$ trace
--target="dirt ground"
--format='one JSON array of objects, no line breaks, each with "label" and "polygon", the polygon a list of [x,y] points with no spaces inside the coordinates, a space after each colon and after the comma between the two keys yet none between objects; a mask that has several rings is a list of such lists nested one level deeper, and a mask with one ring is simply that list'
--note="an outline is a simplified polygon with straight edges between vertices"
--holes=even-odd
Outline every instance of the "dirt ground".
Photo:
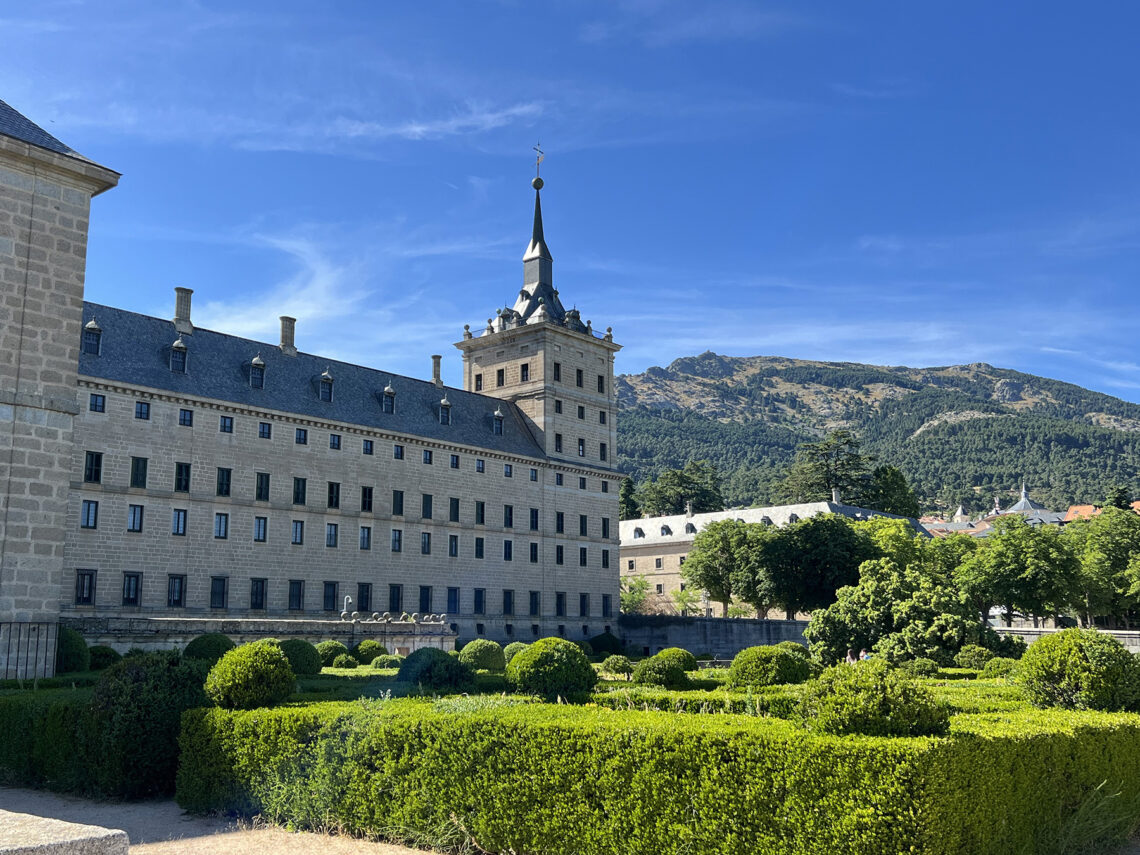
[{"label": "dirt ground", "polygon": [[224,818],[198,817],[186,814],[171,800],[136,802],[99,802],[42,791],[0,787],[0,809],[85,824],[125,830],[129,836],[131,855],[264,855],[289,855],[318,852],[322,855],[411,855],[421,850],[342,837],[303,832],[295,833],[272,827],[255,827]]}]

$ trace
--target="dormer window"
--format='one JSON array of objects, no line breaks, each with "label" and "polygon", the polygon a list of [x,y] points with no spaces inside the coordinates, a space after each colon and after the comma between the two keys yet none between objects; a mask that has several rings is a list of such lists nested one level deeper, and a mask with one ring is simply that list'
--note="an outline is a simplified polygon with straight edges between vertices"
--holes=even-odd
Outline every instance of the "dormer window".
[{"label": "dormer window", "polygon": [[100,355],[102,330],[98,325],[94,317],[85,325],[82,336],[82,353],[97,356]]},{"label": "dormer window", "polygon": [[332,403],[333,399],[333,379],[327,367],[326,370],[322,373],[319,386],[319,400]]},{"label": "dormer window", "polygon": [[258,353],[251,362],[249,379],[251,388],[258,389],[264,388],[265,370],[265,363]]},{"label": "dormer window", "polygon": [[671,528],[667,525],[662,525],[660,531],[662,536],[667,536],[672,535]]},{"label": "dormer window", "polygon": [[760,518],[760,523],[766,526],[769,526],[773,524],[772,520],[769,516],[765,515]]},{"label": "dormer window", "polygon": [[644,531],[639,527],[634,529],[633,535],[635,539],[639,539],[645,537]]},{"label": "dormer window", "polygon": [[383,391],[381,400],[382,412],[386,414],[393,414],[395,398],[396,393],[390,382]]},{"label": "dormer window", "polygon": [[439,420],[441,425],[451,425],[451,406],[446,396],[440,401]]},{"label": "dormer window", "polygon": [[503,435],[503,428],[504,416],[501,410],[497,408],[493,415],[493,435]]},{"label": "dormer window", "polygon": [[690,522],[691,523],[686,523],[685,528],[685,532],[688,534],[695,534],[697,531],[696,526]]},{"label": "dormer window", "polygon": [[788,520],[790,524],[798,522],[799,518],[797,514],[793,513],[789,515]]},{"label": "dormer window", "polygon": [[187,361],[187,346],[180,335],[172,345],[170,357],[170,370],[174,373],[186,373]]}]

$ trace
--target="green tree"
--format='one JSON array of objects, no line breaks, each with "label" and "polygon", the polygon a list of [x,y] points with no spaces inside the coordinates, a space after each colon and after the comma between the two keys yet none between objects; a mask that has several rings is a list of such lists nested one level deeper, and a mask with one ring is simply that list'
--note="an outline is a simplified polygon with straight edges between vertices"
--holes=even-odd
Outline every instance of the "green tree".
[{"label": "green tree", "polygon": [[729,605],[733,599],[733,577],[738,565],[751,559],[748,524],[730,519],[711,523],[698,533],[681,569],[681,574],[688,586],[705,591],[709,599],[722,605],[722,616],[727,616]]},{"label": "green tree", "polygon": [[619,597],[621,612],[628,614],[636,614],[645,613],[650,585],[648,579],[642,575],[621,577]]},{"label": "green tree", "polygon": [[1126,629],[1131,627],[1130,613],[1140,602],[1140,514],[1109,505],[1100,515],[1070,523],[1062,531],[1062,537],[1079,562],[1077,603],[1084,623],[1090,626],[1096,616],[1111,617],[1124,622]]},{"label": "green tree", "polygon": [[640,517],[640,508],[637,501],[635,493],[635,487],[631,478],[627,477],[621,483],[619,489],[619,518],[622,520],[635,519]]},{"label": "green tree", "polygon": [[1117,484],[1109,487],[1106,496],[1104,506],[1126,510],[1131,508],[1131,494],[1127,486]]},{"label": "green tree", "polygon": [[831,501],[833,489],[849,497],[861,494],[872,458],[861,453],[859,439],[849,431],[840,429],[833,431],[820,441],[805,443],[798,447],[794,461],[779,488],[780,493],[788,500],[794,502]]},{"label": "green tree", "polygon": [[700,594],[687,587],[674,590],[671,595],[675,606],[678,612],[682,614],[687,614],[700,611],[701,599]]},{"label": "green tree", "polygon": [[693,513],[699,513],[723,510],[724,506],[719,475],[716,468],[706,461],[689,461],[683,469],[673,469],[663,472],[655,481],[643,484],[637,495],[637,501],[643,514],[647,516],[675,515],[685,513],[689,505]]},{"label": "green tree", "polygon": [[918,501],[913,490],[900,470],[893,466],[883,465],[875,468],[871,473],[862,491],[853,498],[854,502],[863,507],[911,518],[917,518],[920,513]]}]

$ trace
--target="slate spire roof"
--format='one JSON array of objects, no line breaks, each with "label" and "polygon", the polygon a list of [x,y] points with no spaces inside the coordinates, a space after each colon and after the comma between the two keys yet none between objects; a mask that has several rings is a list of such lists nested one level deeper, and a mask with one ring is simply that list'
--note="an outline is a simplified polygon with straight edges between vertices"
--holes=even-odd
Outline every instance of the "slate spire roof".
[{"label": "slate spire roof", "polygon": [[1022,487],[1020,500],[1010,508],[1008,509],[1007,513],[1024,513],[1029,511],[1044,510],[1046,509],[1044,505],[1034,501],[1029,496],[1026,486],[1023,483]]},{"label": "slate spire roof", "polygon": [[88,158],[84,157],[23,115],[6,102],[0,99],[0,133],[46,150],[90,162]]},{"label": "slate spire roof", "polygon": [[545,242],[543,230],[540,196],[541,187],[536,187],[536,191],[534,218],[531,241],[524,255],[524,261],[530,260],[534,258],[544,258],[552,260],[551,254]]},{"label": "slate spire roof", "polygon": [[[531,181],[536,193],[532,236],[523,258],[524,266],[524,285],[512,309],[508,310],[511,314],[506,321],[527,323],[538,312],[535,321],[552,322],[562,324],[566,322],[567,313],[552,282],[552,257],[544,237],[540,195],[544,182],[540,177]],[[580,326],[580,321],[575,326]]]}]

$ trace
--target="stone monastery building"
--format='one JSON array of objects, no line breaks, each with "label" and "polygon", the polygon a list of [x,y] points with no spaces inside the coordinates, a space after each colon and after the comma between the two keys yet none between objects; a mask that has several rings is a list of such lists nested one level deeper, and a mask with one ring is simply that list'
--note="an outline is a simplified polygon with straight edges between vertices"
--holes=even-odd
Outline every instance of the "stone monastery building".
[{"label": "stone monastery building", "polygon": [[178,287],[171,321],[82,301],[89,198],[115,185],[118,175],[88,161],[0,101],[0,499],[5,504],[0,531],[0,656],[51,657],[55,621],[94,617],[340,619],[341,612],[441,615],[460,638],[528,639],[557,634],[580,640],[613,627],[618,609],[618,524],[614,355],[621,347],[564,307],[552,280],[552,257],[544,238],[537,177],[533,226],[516,301],[475,333],[466,326],[462,335],[463,389],[444,387],[436,355],[430,382],[336,361],[297,350],[292,318],[282,317],[279,343],[257,342],[194,326],[190,290]]}]

